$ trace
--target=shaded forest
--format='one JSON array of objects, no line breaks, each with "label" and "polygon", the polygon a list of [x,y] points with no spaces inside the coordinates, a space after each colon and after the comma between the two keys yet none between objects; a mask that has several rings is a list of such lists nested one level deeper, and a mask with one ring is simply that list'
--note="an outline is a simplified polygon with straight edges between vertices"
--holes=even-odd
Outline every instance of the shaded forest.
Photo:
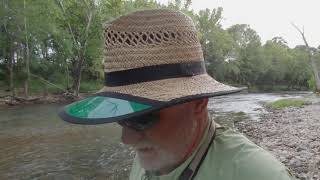
[{"label": "shaded forest", "polygon": [[[152,0],[51,0],[47,1],[39,0],[1,0],[0,5],[0,92],[6,92],[13,96],[21,95],[28,96],[41,93],[60,93],[69,92],[77,96],[82,92],[94,92],[103,86],[104,73],[102,64],[103,54],[103,27],[105,23],[117,17],[139,9],[156,8],[169,8],[181,10],[192,17],[196,25],[204,53],[208,73],[219,81],[238,86],[248,86],[251,91],[299,90],[316,90],[316,74],[320,66],[320,47],[310,47],[306,44],[298,45],[291,49],[283,37],[274,37],[263,44],[258,33],[247,24],[236,24],[226,28],[222,28],[223,8],[215,7],[195,12],[190,8],[191,0],[175,0],[165,6]],[[298,30],[296,36],[300,36]]]}]

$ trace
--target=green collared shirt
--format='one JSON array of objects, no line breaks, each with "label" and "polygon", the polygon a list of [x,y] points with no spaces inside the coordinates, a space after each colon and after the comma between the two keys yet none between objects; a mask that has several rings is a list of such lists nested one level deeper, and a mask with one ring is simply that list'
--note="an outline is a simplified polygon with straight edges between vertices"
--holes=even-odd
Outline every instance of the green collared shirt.
[{"label": "green collared shirt", "polygon": [[[277,160],[273,155],[256,145],[241,134],[227,128],[222,127],[217,129],[217,133],[213,143],[209,148],[208,152],[197,173],[194,180],[291,180],[295,179],[286,168],[286,167]],[[135,158],[130,175],[130,180],[177,180],[183,171],[189,164],[195,155],[196,150],[185,162],[169,173],[165,175],[157,176],[146,172],[139,164],[137,157]],[[207,134],[207,130],[206,132],[199,146],[203,143],[203,139]]]}]

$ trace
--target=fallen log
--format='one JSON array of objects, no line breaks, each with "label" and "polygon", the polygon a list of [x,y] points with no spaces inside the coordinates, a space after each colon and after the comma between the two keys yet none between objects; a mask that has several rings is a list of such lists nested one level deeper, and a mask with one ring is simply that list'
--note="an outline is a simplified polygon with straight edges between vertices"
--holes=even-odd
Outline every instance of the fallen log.
[{"label": "fallen log", "polygon": [[0,103],[3,103],[11,106],[15,105],[19,105],[20,104],[33,102],[41,100],[41,98],[39,97],[32,97],[34,98],[30,97],[29,98],[14,96],[9,95],[5,96],[1,96],[0,99]]},{"label": "fallen log", "polygon": [[40,100],[40,97],[29,98],[19,97],[13,97],[14,100],[21,102],[31,102],[35,101]]}]

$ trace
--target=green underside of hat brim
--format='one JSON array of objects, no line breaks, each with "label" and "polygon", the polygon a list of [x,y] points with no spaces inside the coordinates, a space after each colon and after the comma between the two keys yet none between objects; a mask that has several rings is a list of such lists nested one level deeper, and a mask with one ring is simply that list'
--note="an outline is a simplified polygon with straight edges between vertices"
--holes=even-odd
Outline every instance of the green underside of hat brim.
[{"label": "green underside of hat brim", "polygon": [[244,89],[238,89],[228,91],[212,93],[200,94],[174,99],[168,102],[159,101],[138,97],[125,94],[116,93],[112,92],[103,92],[68,105],[64,107],[62,111],[60,111],[59,116],[64,120],[71,123],[80,124],[97,124],[110,123],[119,121],[127,119],[155,111],[178,104],[179,104],[193,100],[208,97],[219,96],[229,94],[236,93]]}]

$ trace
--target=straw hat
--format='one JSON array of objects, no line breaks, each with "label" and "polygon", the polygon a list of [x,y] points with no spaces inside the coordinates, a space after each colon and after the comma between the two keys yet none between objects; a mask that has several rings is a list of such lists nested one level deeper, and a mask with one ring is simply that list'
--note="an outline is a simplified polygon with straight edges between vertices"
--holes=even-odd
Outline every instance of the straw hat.
[{"label": "straw hat", "polygon": [[[104,72],[105,70],[105,86],[95,95],[91,99],[87,99],[77,102],[67,106],[60,115],[65,120],[75,123],[92,124],[113,122],[126,118],[146,113],[176,104],[199,98],[208,97],[233,93],[240,91],[241,89],[229,86],[218,82],[208,75],[206,72],[202,49],[197,36],[197,32],[191,18],[178,11],[166,9],[153,9],[149,10],[138,11],[119,18],[107,24],[104,31],[105,43]],[[109,115],[101,112],[106,110],[108,104],[101,104],[101,98],[97,106],[92,105],[91,100],[100,97],[112,99],[113,105],[115,100],[121,100],[142,105],[146,107],[130,113],[122,113],[115,115]],[[77,113],[82,115],[75,116]]]}]

